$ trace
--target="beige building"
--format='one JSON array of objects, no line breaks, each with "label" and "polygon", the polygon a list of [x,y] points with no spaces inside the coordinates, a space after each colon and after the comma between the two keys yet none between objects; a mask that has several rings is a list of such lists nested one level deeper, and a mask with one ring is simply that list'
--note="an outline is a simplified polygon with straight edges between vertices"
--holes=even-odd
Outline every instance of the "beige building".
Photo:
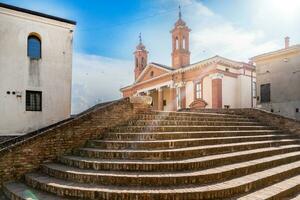
[{"label": "beige building", "polygon": [[285,37],[285,48],[272,52],[267,53],[253,57],[252,60],[255,62],[257,71],[257,94],[258,106],[269,111],[291,118],[295,119],[300,120],[300,111],[299,113],[300,105],[300,45],[296,45],[290,46],[289,37]]},{"label": "beige building", "polygon": [[121,89],[124,97],[139,95],[148,95],[152,97],[153,101],[153,109],[158,110],[177,110],[187,108],[247,108],[254,107],[256,103],[254,98],[255,68],[252,64],[233,60],[219,56],[215,56],[195,63],[190,63],[190,32],[191,30],[183,20],[179,11],[179,17],[171,31],[171,36],[172,54],[171,52],[172,67],[157,63],[148,63],[148,52],[143,44],[141,39],[134,53],[135,57],[135,71],[134,69],[135,81],[133,84]]},{"label": "beige building", "polygon": [[10,134],[25,133],[51,124],[60,121],[69,117],[71,108],[72,57],[73,33],[76,23],[72,21],[4,4],[0,3],[0,117],[0,134]]}]

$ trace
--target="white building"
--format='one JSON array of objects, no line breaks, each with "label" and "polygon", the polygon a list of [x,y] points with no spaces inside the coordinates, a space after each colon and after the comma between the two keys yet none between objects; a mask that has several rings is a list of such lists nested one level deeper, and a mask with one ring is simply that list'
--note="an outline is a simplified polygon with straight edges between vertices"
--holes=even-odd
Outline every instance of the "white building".
[{"label": "white building", "polygon": [[283,116],[298,120],[300,120],[300,88],[300,44],[290,46],[289,37],[285,37],[285,48],[253,57],[252,60],[256,63],[257,71],[257,91],[258,107]]},{"label": "white building", "polygon": [[9,134],[17,134],[29,132],[54,123],[70,117],[71,107],[72,58],[73,33],[76,22],[32,11],[0,3],[0,117],[0,135]]}]

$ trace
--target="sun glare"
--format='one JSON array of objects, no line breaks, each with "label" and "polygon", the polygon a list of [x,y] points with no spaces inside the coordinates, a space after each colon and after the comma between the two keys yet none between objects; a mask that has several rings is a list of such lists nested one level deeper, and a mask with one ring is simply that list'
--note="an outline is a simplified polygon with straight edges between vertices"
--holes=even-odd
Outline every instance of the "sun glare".
[{"label": "sun glare", "polygon": [[267,3],[265,6],[269,7],[273,14],[278,16],[292,19],[298,16],[299,16],[300,5],[300,1],[298,0],[266,0],[266,4]]}]

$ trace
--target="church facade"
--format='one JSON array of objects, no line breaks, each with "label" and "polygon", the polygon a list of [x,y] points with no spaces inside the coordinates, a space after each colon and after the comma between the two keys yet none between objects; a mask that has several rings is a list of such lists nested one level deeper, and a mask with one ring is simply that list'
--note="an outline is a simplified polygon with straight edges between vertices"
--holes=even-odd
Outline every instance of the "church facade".
[{"label": "church facade", "polygon": [[255,68],[253,64],[231,60],[220,56],[216,56],[192,64],[190,63],[189,38],[189,34],[191,30],[182,19],[180,11],[179,18],[171,31],[172,37],[172,66],[168,66],[161,64],[147,61],[148,53],[140,37],[140,41],[134,53],[135,57],[135,71],[134,69],[135,81],[133,84],[120,89],[124,97],[144,95],[148,95],[152,97],[153,105],[153,109],[157,110],[174,111],[186,108],[192,108],[196,109],[203,108],[243,108],[254,107],[256,103],[255,100]]}]

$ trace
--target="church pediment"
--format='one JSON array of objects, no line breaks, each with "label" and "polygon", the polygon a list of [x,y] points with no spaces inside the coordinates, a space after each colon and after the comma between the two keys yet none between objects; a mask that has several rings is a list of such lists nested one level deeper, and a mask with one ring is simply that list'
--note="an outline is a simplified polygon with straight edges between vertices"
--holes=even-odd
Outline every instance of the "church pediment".
[{"label": "church pediment", "polygon": [[167,67],[168,66],[161,66],[156,64],[150,63],[143,71],[138,78],[137,77],[136,83],[141,82],[152,79],[154,78],[170,72],[172,71],[172,69]]}]

